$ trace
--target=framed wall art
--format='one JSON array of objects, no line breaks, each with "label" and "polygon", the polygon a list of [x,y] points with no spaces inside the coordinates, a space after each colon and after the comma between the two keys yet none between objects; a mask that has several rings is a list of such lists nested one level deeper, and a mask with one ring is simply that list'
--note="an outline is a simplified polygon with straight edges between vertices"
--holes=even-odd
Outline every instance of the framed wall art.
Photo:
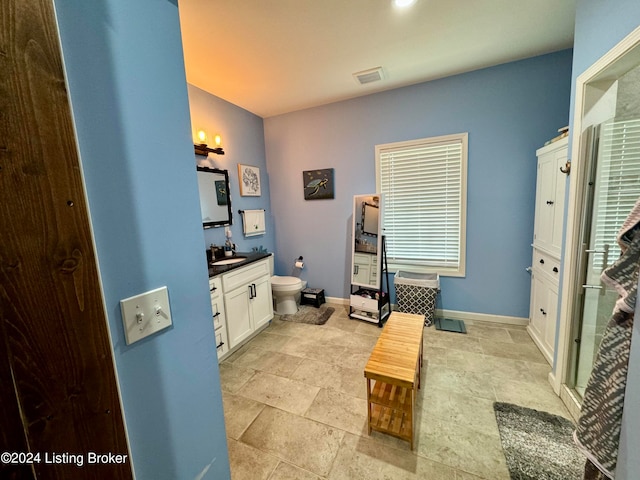
[{"label": "framed wall art", "polygon": [[327,169],[321,169],[317,170],[303,171],[304,200],[327,199],[334,199],[334,170],[332,167]]},{"label": "framed wall art", "polygon": [[240,164],[238,164],[238,171],[240,191],[240,196],[261,196],[260,177],[260,171],[258,167]]}]

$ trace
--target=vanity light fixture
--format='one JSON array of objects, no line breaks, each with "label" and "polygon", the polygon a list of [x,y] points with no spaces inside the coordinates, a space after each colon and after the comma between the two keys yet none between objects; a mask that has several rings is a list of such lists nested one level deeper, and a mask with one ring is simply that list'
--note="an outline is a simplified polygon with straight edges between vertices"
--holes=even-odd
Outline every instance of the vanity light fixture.
[{"label": "vanity light fixture", "polygon": [[221,146],[221,137],[219,134],[215,134],[214,137],[215,148],[211,148],[207,146],[207,140],[208,136],[205,130],[201,129],[197,129],[195,137],[197,143],[194,143],[195,154],[200,155],[206,156],[210,153],[214,153],[220,155],[224,155],[225,152]]},{"label": "vanity light fixture", "polygon": [[393,2],[394,6],[400,8],[404,8],[409,6],[413,4],[417,0],[393,0]]}]

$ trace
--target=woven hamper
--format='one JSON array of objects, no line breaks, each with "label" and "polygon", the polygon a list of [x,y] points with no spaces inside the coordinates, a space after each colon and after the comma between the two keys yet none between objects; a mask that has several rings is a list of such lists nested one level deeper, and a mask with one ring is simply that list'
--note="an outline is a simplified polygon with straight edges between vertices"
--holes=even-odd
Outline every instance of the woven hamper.
[{"label": "woven hamper", "polygon": [[439,274],[424,274],[402,271],[398,270],[394,277],[394,284],[396,293],[397,309],[401,313],[422,314],[425,318],[425,326],[429,326],[433,323],[435,310],[436,300],[439,289]]}]

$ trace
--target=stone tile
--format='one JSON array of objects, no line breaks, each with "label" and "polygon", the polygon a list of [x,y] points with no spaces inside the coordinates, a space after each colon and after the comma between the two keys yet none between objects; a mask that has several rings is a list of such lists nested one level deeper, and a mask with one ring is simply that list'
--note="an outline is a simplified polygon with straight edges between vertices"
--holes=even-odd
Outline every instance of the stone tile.
[{"label": "stone tile", "polygon": [[491,375],[483,373],[470,372],[451,369],[444,367],[428,368],[426,383],[427,388],[433,387],[456,392],[463,395],[467,395],[479,397],[491,400],[495,400],[495,394],[492,387],[491,381]]},{"label": "stone tile", "polygon": [[534,344],[521,344],[498,342],[481,338],[479,340],[483,354],[499,357],[527,361],[535,363],[549,364]]},{"label": "stone tile", "polygon": [[228,439],[228,446],[231,475],[232,480],[267,480],[278,464],[279,460],[273,456],[263,452],[255,448],[232,439]]},{"label": "stone tile", "polygon": [[231,363],[224,362],[219,365],[221,387],[223,391],[234,393],[238,391],[254,375],[255,371],[253,370],[235,366]]},{"label": "stone tile", "polygon": [[466,326],[468,334],[475,337],[493,340],[501,342],[512,343],[512,339],[508,332],[506,328],[502,327],[489,326],[485,325],[476,324]]},{"label": "stone tile", "polygon": [[357,333],[353,333],[349,335],[342,335],[335,339],[335,344],[340,345],[346,347],[350,349],[352,348],[371,351],[375,345],[377,341],[377,337],[369,335],[365,335]]},{"label": "stone tile", "polygon": [[521,344],[532,344],[533,342],[529,334],[526,330],[522,329],[523,330],[517,329],[508,329],[509,335],[514,343]]},{"label": "stone tile", "polygon": [[316,475],[312,473],[295,466],[289,464],[284,462],[280,462],[269,479],[270,480],[321,480],[321,478]]},{"label": "stone tile", "polygon": [[512,380],[494,379],[492,382],[494,385],[497,401],[511,403],[521,406],[551,413],[570,419],[570,415],[566,408],[558,396],[556,396],[549,384],[545,385],[538,383],[517,382]]},{"label": "stone tile", "polygon": [[238,349],[224,359],[223,363],[229,364],[234,362],[237,358],[241,356],[250,348],[250,343],[252,342],[248,342],[238,347]]},{"label": "stone tile", "polygon": [[458,480],[486,480],[481,477],[465,472],[460,470],[456,470],[456,475],[455,479]]},{"label": "stone tile", "polygon": [[[330,359],[335,359],[344,354],[348,349],[340,345],[324,344],[317,340],[311,340],[303,338],[292,338],[280,349],[281,353],[297,356],[316,359],[327,362]],[[331,361],[330,363],[335,363],[335,361]]]},{"label": "stone tile", "polygon": [[280,350],[288,341],[289,337],[272,333],[271,334],[269,329],[266,329],[250,341],[250,348],[260,348],[264,350],[272,351],[276,352]]},{"label": "stone tile", "polygon": [[478,338],[472,337],[458,333],[446,332],[438,332],[429,335],[425,334],[423,342],[425,351],[433,347],[438,347],[472,352],[479,353],[483,353],[483,351]]},{"label": "stone tile", "polygon": [[362,399],[366,399],[366,383],[363,370],[359,370],[344,368],[340,366],[326,363],[311,359],[304,359],[290,378],[300,382],[319,387],[333,389]]},{"label": "stone tile", "polygon": [[335,363],[349,369],[360,371],[363,374],[364,369],[371,355],[371,351],[359,350],[353,350],[349,349],[335,359]]},{"label": "stone tile", "polygon": [[423,346],[423,358],[427,360],[430,365],[447,365],[447,355],[451,350],[443,347],[431,346]]},{"label": "stone tile", "polygon": [[436,388],[427,388],[422,396],[418,397],[418,407],[421,415],[432,416],[449,423],[476,430],[489,435],[499,436],[493,406],[494,400],[466,395],[462,395],[453,391]]},{"label": "stone tile", "polygon": [[275,408],[266,407],[241,437],[242,441],[256,448],[269,453],[287,462],[320,476],[327,475],[336,456],[345,433],[340,430],[319,423]]},{"label": "stone tile", "polygon": [[526,362],[527,367],[529,370],[534,381],[548,387],[549,383],[550,385],[548,376],[551,371],[551,367],[547,364],[541,364],[529,362]]},{"label": "stone tile", "polygon": [[331,389],[321,389],[310,407],[306,412],[305,417],[352,433],[360,436],[367,428],[367,403],[366,399],[359,399]]},{"label": "stone tile", "polygon": [[282,377],[262,372],[257,372],[237,393],[243,396],[268,405],[279,408],[298,415],[303,415],[312,403],[320,389],[315,387]]},{"label": "stone tile", "polygon": [[358,326],[358,322],[343,315],[339,315],[333,314],[325,324],[325,326],[334,328],[342,331],[349,332],[355,332]]},{"label": "stone tile", "polygon": [[369,438],[356,436],[347,433],[340,448],[339,453],[335,460],[328,478],[334,480],[416,480],[420,479],[437,480],[455,480],[455,470],[440,463],[416,455],[412,452],[400,450],[389,447],[381,448],[379,443]]},{"label": "stone tile", "polygon": [[243,397],[224,392],[222,396],[223,400],[224,413],[226,432],[227,436],[233,439],[238,440],[247,427],[251,424],[260,412],[265,408],[265,404]]},{"label": "stone tile", "polygon": [[274,319],[269,327],[265,329],[265,332],[292,337],[303,336],[308,332],[308,325],[292,322],[282,321],[274,317]]},{"label": "stone tile", "polygon": [[355,332],[359,334],[368,335],[376,337],[379,337],[383,329],[377,326],[379,325],[368,322],[351,320],[357,324]]},{"label": "stone tile", "polygon": [[453,428],[447,422],[428,415],[423,415],[421,426],[418,432],[419,437],[417,449],[419,455],[460,470],[493,480],[509,480],[510,476],[507,469],[505,459],[499,437],[461,426]]},{"label": "stone tile", "polygon": [[447,367],[453,369],[489,374],[493,377],[507,378],[520,381],[530,382],[534,381],[533,375],[528,367],[529,362],[518,360],[468,352],[450,350],[447,354]]},{"label": "stone tile", "polygon": [[241,356],[234,361],[234,366],[255,370],[262,371],[276,375],[288,377],[294,372],[303,358],[285,354],[279,352],[275,352],[252,346]]}]

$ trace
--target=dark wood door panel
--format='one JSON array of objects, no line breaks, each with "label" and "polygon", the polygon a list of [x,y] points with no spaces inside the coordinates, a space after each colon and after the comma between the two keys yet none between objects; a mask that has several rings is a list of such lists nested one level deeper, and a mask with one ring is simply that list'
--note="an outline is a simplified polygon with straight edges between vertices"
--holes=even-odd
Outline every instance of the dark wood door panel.
[{"label": "dark wood door panel", "polygon": [[[3,0],[0,5],[0,142],[0,318],[3,341],[0,345],[1,418],[14,433],[0,436],[6,450],[39,452],[43,456],[33,467],[37,478],[131,478],[130,462],[88,465],[88,452],[128,454],[105,312],[102,298],[70,108],[67,95],[52,0]],[[44,455],[55,453],[77,454],[83,462],[46,463]]]}]

